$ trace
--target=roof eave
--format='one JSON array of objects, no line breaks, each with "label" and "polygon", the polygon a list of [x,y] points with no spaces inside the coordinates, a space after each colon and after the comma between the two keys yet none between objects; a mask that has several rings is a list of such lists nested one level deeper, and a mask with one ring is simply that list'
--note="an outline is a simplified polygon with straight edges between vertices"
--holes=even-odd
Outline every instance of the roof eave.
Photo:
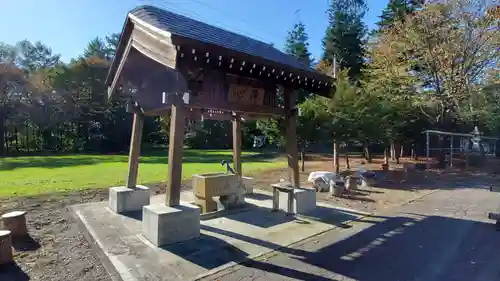
[{"label": "roof eave", "polygon": [[115,87],[112,85],[116,75],[117,70],[123,58],[123,55],[128,45],[133,28],[133,24],[130,20],[128,16],[127,16],[121,32],[119,42],[116,51],[115,55],[109,67],[108,73],[105,82],[108,87],[108,99],[112,99],[113,94],[115,91]]}]

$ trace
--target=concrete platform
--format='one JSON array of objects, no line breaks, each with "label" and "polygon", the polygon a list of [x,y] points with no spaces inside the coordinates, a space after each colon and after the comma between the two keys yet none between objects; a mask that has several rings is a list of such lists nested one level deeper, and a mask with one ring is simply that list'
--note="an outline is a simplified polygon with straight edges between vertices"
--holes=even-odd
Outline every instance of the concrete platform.
[{"label": "concrete platform", "polygon": [[[287,215],[283,212],[271,212],[272,201],[271,193],[254,189],[254,194],[246,198],[248,206],[242,209],[224,213],[223,217],[208,216],[201,219],[201,232],[199,238],[162,247],[157,247],[150,243],[142,234],[142,211],[118,214],[110,210],[106,201],[72,206],[71,208],[80,222],[88,240],[95,243],[98,253],[112,277],[116,280],[182,280],[193,280],[213,273],[250,258],[254,258],[274,250],[285,251],[287,246],[339,226],[364,214],[354,211],[338,208],[321,203],[317,203],[317,208],[303,216]],[[181,194],[181,201],[188,203],[193,201],[192,192],[186,191]],[[161,203],[165,201],[164,194],[151,197],[151,204]]]}]

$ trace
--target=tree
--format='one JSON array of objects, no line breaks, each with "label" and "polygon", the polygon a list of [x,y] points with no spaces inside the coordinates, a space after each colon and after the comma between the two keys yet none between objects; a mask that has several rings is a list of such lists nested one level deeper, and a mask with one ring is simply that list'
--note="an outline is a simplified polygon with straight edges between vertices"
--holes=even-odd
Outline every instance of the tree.
[{"label": "tree", "polygon": [[106,57],[108,60],[112,60],[115,55],[116,50],[119,44],[120,37],[120,33],[114,33],[110,35],[105,37],[105,42],[106,46],[105,49],[106,53]]},{"label": "tree", "polygon": [[320,96],[314,96],[307,99],[299,105],[301,113],[297,119],[298,126],[297,127],[298,144],[301,149],[301,159],[302,163],[301,167],[303,172],[305,169],[305,164],[306,148],[311,144],[320,142],[320,141],[329,137],[329,128],[327,124],[330,119],[328,115],[328,110],[327,110],[329,102],[328,99]]},{"label": "tree", "polygon": [[[452,0],[445,3],[426,4],[422,10],[407,16],[405,21],[395,23],[392,28],[384,30],[378,41],[378,52],[383,55],[384,65],[390,65],[391,69],[400,68],[399,77],[410,77],[416,81],[420,87],[420,94],[412,96],[425,116],[439,129],[447,130],[453,120],[474,121],[477,109],[471,101],[476,100],[480,93],[478,85],[482,83],[488,70],[494,67],[500,57],[500,38],[499,19],[485,12],[490,7],[483,1]],[[444,164],[444,150],[439,161]],[[418,71],[413,71],[415,66],[419,66]]]},{"label": "tree", "polygon": [[[305,26],[302,22],[298,22],[288,34],[286,38],[285,45],[285,53],[292,55],[298,59],[301,62],[308,67],[311,67],[311,61],[312,63],[311,55],[309,51],[308,35],[305,30]],[[309,93],[305,91],[299,91],[297,99],[297,103],[301,103],[305,100]]]},{"label": "tree", "polygon": [[84,58],[96,57],[102,59],[107,59],[106,46],[104,42],[101,38],[97,37],[90,41],[84,51]]},{"label": "tree", "polygon": [[306,65],[310,66],[312,60],[311,55],[308,49],[309,47],[308,36],[305,30],[305,25],[299,21],[287,35],[285,43],[285,52],[294,56],[300,61]]},{"label": "tree", "polygon": [[[311,56],[309,49],[308,36],[305,29],[305,25],[301,22],[297,22],[288,33],[285,42],[285,47],[284,49],[285,53],[289,54],[297,58],[297,59],[308,67],[310,67],[312,62]],[[270,142],[280,146],[284,145],[284,128],[282,120],[273,118],[268,120],[259,120],[257,123],[257,128],[261,130],[266,136]],[[306,123],[300,122],[300,118],[298,118],[298,129],[297,127],[298,135],[299,145],[302,152],[302,156],[304,156],[306,141],[300,141],[305,139],[305,130],[301,127]],[[299,91],[297,97],[297,103],[300,104],[306,100],[310,93],[306,91]],[[278,103],[283,106],[282,92],[277,94],[280,96]]]},{"label": "tree", "polygon": [[22,111],[20,107],[22,103],[26,101],[26,92],[31,86],[23,70],[18,67],[16,63],[19,59],[19,50],[14,46],[0,43],[0,157],[5,156],[6,152],[6,130],[5,132],[7,121],[13,121],[14,117]]},{"label": "tree", "polygon": [[380,17],[380,21],[376,23],[380,31],[381,30],[391,28],[395,22],[404,21],[407,15],[412,13],[422,6],[424,1],[422,0],[390,0],[385,8],[384,8]]},{"label": "tree", "polygon": [[59,63],[60,63],[60,55],[54,54],[51,49],[39,41],[35,42],[34,44],[27,40],[20,41],[22,42],[17,43],[16,47],[18,50],[18,63],[20,67],[29,72],[33,72],[40,69],[52,67]]},{"label": "tree", "polygon": [[327,28],[325,36],[323,40],[323,50],[324,48],[323,60],[332,65],[335,56],[338,65],[342,69],[349,69],[349,77],[356,80],[360,78],[361,70],[363,66],[364,46],[364,39],[366,32],[366,27],[363,22],[363,18],[367,7],[364,0],[340,0],[336,1],[332,1],[331,5],[328,10],[329,24]]}]

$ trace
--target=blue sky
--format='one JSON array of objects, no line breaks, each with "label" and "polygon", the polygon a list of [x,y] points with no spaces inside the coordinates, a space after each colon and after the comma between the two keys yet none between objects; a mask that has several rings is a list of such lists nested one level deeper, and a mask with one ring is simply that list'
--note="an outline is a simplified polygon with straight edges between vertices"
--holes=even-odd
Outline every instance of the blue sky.
[{"label": "blue sky", "polygon": [[[12,44],[24,39],[28,39],[32,41],[41,41],[52,48],[54,52],[62,55],[62,59],[66,61],[81,54],[87,43],[97,36],[103,36],[121,30],[127,12],[137,6],[147,4],[155,5],[208,23],[270,43],[281,49],[288,30],[299,20],[305,23],[310,39],[310,51],[316,58],[320,56],[322,52],[321,42],[328,22],[326,12],[330,0],[147,0],[15,0],[2,2],[2,15],[0,19],[0,41],[5,43]],[[365,20],[369,27],[373,28],[388,0],[368,0],[369,11],[366,16]]]}]

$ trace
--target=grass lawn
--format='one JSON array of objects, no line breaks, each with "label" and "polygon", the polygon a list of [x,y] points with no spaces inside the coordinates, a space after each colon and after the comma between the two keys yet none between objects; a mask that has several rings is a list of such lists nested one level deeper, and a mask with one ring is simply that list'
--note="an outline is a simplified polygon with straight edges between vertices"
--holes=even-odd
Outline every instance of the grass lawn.
[{"label": "grass lawn", "polygon": [[[45,193],[73,191],[97,188],[105,188],[120,185],[124,185],[128,166],[128,155],[92,155],[84,154],[82,155],[52,156],[39,156],[6,158],[0,159],[0,197],[35,195]],[[223,159],[232,161],[232,151],[228,150],[184,150],[182,177],[187,178],[197,173],[218,172],[225,171],[220,163]],[[146,184],[166,181],[168,156],[165,151],[141,156],[139,168],[139,183]],[[243,152],[243,173],[247,174],[251,171],[281,167],[287,164],[283,161],[274,161],[269,157],[250,152]]]}]

